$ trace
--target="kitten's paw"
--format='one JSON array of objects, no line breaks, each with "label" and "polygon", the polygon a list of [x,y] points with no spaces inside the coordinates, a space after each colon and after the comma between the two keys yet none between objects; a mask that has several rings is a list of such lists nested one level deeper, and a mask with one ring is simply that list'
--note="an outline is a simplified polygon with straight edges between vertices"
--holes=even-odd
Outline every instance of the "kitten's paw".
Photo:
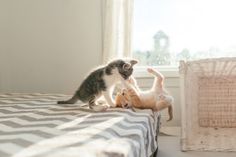
[{"label": "kitten's paw", "polygon": [[112,99],[112,102],[110,102],[107,104],[109,108],[110,107],[115,108],[116,106],[115,100],[114,102]]},{"label": "kitten's paw", "polygon": [[128,81],[130,84],[134,85],[138,84],[137,83],[134,77],[131,76]]},{"label": "kitten's paw", "polygon": [[150,73],[156,72],[155,71],[153,68],[149,67],[148,66],[147,71]]},{"label": "kitten's paw", "polygon": [[95,105],[97,106],[93,106],[92,110],[93,108],[93,110],[98,112],[105,111],[110,107],[107,105]]},{"label": "kitten's paw", "polygon": [[125,88],[129,87],[130,83],[130,81],[128,80],[123,82],[123,87],[127,87]]},{"label": "kitten's paw", "polygon": [[97,100],[97,104],[101,106],[102,105],[106,105],[106,101],[101,99],[99,100]]}]

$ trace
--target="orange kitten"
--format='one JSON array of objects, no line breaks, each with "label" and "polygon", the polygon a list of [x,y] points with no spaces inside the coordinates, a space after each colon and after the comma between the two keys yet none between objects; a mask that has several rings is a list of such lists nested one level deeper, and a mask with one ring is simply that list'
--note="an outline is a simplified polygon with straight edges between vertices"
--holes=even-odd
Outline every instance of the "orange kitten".
[{"label": "orange kitten", "polygon": [[168,94],[164,87],[164,77],[161,73],[157,71],[152,68],[148,68],[147,71],[156,77],[155,78],[152,88],[150,90],[144,91],[140,90],[135,79],[132,77],[130,77],[129,82],[125,84],[127,89],[123,89],[122,93],[117,94],[116,99],[116,103],[117,107],[121,107],[125,108],[134,107],[144,109],[151,109],[155,111],[159,111],[168,108],[169,117],[168,121],[172,119],[173,117],[173,97]]}]

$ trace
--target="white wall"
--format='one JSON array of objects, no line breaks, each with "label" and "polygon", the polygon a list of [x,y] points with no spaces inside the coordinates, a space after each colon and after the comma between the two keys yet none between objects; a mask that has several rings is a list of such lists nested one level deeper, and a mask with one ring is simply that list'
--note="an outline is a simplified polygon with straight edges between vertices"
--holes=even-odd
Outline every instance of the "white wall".
[{"label": "white wall", "polygon": [[[101,63],[102,55],[102,31],[101,0],[0,0],[0,92],[4,93],[9,92],[28,92],[63,93],[72,94],[76,89],[90,69]],[[178,77],[167,77],[166,82],[167,88],[175,99],[174,116],[174,120],[165,125],[180,125],[179,81]],[[138,77],[138,83],[143,88],[150,88],[154,78],[142,77]],[[164,124],[168,112],[164,111],[162,120]]]},{"label": "white wall", "polygon": [[101,0],[0,0],[0,92],[35,92],[58,93],[65,93],[72,94],[88,71],[90,69],[101,63],[102,39],[102,31]]}]

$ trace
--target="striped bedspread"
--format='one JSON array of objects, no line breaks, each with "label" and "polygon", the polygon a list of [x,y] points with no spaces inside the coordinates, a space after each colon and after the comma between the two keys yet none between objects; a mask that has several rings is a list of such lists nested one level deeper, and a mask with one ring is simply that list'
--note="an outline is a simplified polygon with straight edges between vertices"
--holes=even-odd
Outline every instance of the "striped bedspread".
[{"label": "striped bedspread", "polygon": [[110,109],[105,112],[94,112],[88,109],[88,107],[80,104],[67,105],[60,105],[56,104],[57,100],[67,99],[69,96],[56,94],[0,94],[0,157],[148,157],[156,150],[157,146],[156,136],[158,125],[158,113],[154,113],[150,110],[140,110],[135,112],[128,109]]}]

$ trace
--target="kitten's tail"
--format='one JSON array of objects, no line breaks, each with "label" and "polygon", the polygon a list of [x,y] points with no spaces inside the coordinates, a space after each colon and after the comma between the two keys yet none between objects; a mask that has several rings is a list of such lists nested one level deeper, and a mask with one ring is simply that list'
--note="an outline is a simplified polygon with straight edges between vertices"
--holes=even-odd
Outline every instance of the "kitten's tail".
[{"label": "kitten's tail", "polygon": [[64,101],[58,101],[57,104],[74,104],[79,100],[77,96],[78,95],[74,95],[71,99]]}]

